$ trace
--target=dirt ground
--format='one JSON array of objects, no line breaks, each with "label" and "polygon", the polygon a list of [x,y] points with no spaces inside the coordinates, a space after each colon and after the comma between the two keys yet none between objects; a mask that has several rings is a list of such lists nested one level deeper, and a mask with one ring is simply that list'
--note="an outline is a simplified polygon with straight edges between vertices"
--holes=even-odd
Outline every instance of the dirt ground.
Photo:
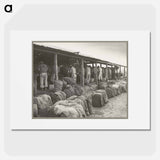
[{"label": "dirt ground", "polygon": [[123,93],[115,97],[109,99],[108,103],[104,106],[100,108],[96,107],[93,107],[93,114],[89,117],[94,118],[127,118],[128,111],[127,102],[127,93]]}]

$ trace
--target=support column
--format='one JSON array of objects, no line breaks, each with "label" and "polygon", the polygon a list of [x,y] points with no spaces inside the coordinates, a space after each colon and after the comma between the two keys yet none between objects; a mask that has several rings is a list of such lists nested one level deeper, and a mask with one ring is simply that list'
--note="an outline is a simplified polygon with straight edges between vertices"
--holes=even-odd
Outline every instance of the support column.
[{"label": "support column", "polygon": [[119,78],[119,65],[116,72],[116,73],[118,80]]},{"label": "support column", "polygon": [[55,80],[56,80],[60,79],[58,77],[58,65],[57,58],[57,54],[54,54],[54,61],[53,68],[55,75]]},{"label": "support column", "polygon": [[119,78],[121,78],[121,66],[118,67],[120,67],[119,72]]},{"label": "support column", "polygon": [[125,65],[124,67],[124,78],[125,76]]},{"label": "support column", "polygon": [[111,68],[111,76],[112,74],[111,78],[112,76],[111,80],[114,80],[114,74],[115,76],[114,72],[115,73],[114,69],[114,65],[112,65]]},{"label": "support column", "polygon": [[112,78],[112,69],[111,71],[112,66],[111,63],[109,69],[108,67],[108,71],[109,75],[108,73],[109,77],[109,80],[113,79]]},{"label": "support column", "polygon": [[106,72],[105,70],[106,78],[107,83],[109,79],[109,74],[108,63],[106,63]]},{"label": "support column", "polygon": [[81,59],[81,69],[80,82],[81,85],[84,86],[84,61],[85,60]]},{"label": "support column", "polygon": [[96,71],[95,76],[95,81],[98,86],[98,72],[97,63],[95,63],[95,67]]}]

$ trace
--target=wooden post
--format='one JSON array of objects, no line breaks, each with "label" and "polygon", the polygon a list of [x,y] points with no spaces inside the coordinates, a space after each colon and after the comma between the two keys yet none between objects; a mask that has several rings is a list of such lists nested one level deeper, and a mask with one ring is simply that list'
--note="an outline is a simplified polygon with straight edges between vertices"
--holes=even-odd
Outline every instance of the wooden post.
[{"label": "wooden post", "polygon": [[118,65],[117,71],[116,75],[117,73],[117,77],[119,80],[119,67]]},{"label": "wooden post", "polygon": [[113,65],[112,72],[112,79],[115,80],[116,78],[116,72],[115,65]]},{"label": "wooden post", "polygon": [[95,63],[95,67],[96,71],[95,76],[95,81],[97,85],[98,83],[98,72],[97,63]]},{"label": "wooden post", "polygon": [[111,80],[111,74],[112,76],[111,71],[111,66],[112,68],[111,63],[109,68],[108,66],[108,71],[109,75],[108,73],[109,76],[109,80]]},{"label": "wooden post", "polygon": [[[107,79],[106,79],[108,83],[109,78],[109,74],[108,67],[108,63],[106,63],[106,67],[107,73],[105,70],[105,74]],[[107,75],[106,76],[106,74],[107,74]]]},{"label": "wooden post", "polygon": [[81,85],[84,86],[84,61],[85,60],[81,59],[81,69],[80,82]]},{"label": "wooden post", "polygon": [[55,75],[55,80],[58,80],[58,67],[57,58],[57,54],[54,54],[54,63],[53,68]]},{"label": "wooden post", "polygon": [[125,65],[124,67],[124,78],[125,76]]},{"label": "wooden post", "polygon": [[119,74],[120,79],[121,77],[121,66],[119,66],[120,67]]}]

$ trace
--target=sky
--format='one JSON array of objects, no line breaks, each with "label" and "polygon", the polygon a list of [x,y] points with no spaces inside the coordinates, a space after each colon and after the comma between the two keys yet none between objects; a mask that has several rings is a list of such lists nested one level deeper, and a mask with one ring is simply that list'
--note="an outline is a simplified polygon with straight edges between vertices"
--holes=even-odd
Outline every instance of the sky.
[{"label": "sky", "polygon": [[60,49],[73,52],[79,52],[80,55],[83,55],[92,57],[118,64],[122,65],[127,66],[127,43],[125,42],[118,42],[114,41],[116,42],[37,42],[33,44],[36,44],[49,47],[54,48]]}]

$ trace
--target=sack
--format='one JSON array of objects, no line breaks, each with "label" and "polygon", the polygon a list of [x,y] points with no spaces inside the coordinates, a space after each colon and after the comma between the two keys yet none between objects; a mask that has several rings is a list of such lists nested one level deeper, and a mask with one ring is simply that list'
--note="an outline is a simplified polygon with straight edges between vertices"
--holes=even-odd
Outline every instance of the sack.
[{"label": "sack", "polygon": [[119,85],[121,92],[122,93],[127,92],[127,84],[121,84]]},{"label": "sack", "polygon": [[36,97],[34,97],[33,102],[33,104],[37,104],[38,111],[38,115],[44,117],[45,116],[46,117],[48,115],[47,110],[47,108],[51,106],[52,105],[53,105],[51,98],[49,95],[43,94],[44,95],[40,95]]},{"label": "sack", "polygon": [[67,82],[63,80],[63,91],[67,86]]},{"label": "sack", "polygon": [[91,114],[92,112],[92,107],[91,109],[92,105],[92,104],[88,102],[87,98],[86,97],[82,95],[83,96],[72,96],[67,99],[67,100],[71,100],[76,103],[81,104],[79,105],[83,106],[83,108],[85,112],[85,113],[87,116]]},{"label": "sack", "polygon": [[108,87],[107,86],[106,91],[108,98],[111,98],[115,96],[116,94],[114,89],[110,87]]},{"label": "sack", "polygon": [[74,95],[66,99],[69,100],[76,100],[74,99],[78,98],[78,96]]},{"label": "sack", "polygon": [[78,104],[71,100],[64,100],[62,101],[56,102],[54,105],[49,108],[48,112],[52,113],[59,117],[75,118],[81,118],[86,116],[86,115],[83,108],[80,104]]},{"label": "sack", "polygon": [[52,90],[50,91],[54,90],[54,85],[52,84],[49,85],[49,90]]},{"label": "sack", "polygon": [[105,90],[96,90],[96,93],[101,93],[103,97],[104,103],[107,103],[108,101],[108,97]]},{"label": "sack", "polygon": [[106,90],[107,86],[108,86],[107,83],[108,82],[99,82],[98,87],[98,89],[102,89]]},{"label": "sack", "polygon": [[35,104],[37,104],[38,109],[42,109],[42,110],[52,105],[53,105],[51,98],[49,95],[43,94],[44,95],[40,95],[34,98],[34,100],[33,100]]},{"label": "sack", "polygon": [[66,98],[68,98],[74,95],[75,95],[74,88],[73,87],[69,85],[66,89],[65,88],[63,92],[66,94]]},{"label": "sack", "polygon": [[53,104],[57,102],[58,101],[67,99],[66,98],[66,94],[62,91],[57,91],[59,92],[51,93],[50,94]]},{"label": "sack", "polygon": [[96,84],[89,84],[90,88],[90,89],[94,91],[98,89],[98,85]]},{"label": "sack", "polygon": [[59,80],[55,80],[54,83],[54,92],[61,91],[62,91],[63,85],[63,81]]},{"label": "sack", "polygon": [[[88,105],[87,100],[85,96],[79,96],[77,99],[77,103],[80,104],[82,105],[86,115],[89,116],[90,115]],[[79,100],[79,103],[78,102]]]},{"label": "sack", "polygon": [[105,90],[98,90],[93,94],[92,99],[93,108],[94,107],[101,107],[105,105],[103,104],[106,104],[108,100],[107,94],[106,94]]},{"label": "sack", "polygon": [[76,84],[75,80],[73,78],[69,77],[65,77],[62,79],[68,83],[66,84],[75,85]]},{"label": "sack", "polygon": [[78,85],[74,85],[73,87],[74,89],[75,95],[78,95],[79,96],[83,94],[84,90],[82,86]]},{"label": "sack", "polygon": [[94,93],[93,98],[92,96],[92,101],[93,107],[102,107],[104,105],[104,101],[101,93]]},{"label": "sack", "polygon": [[115,85],[111,85],[111,87],[114,91],[115,89],[115,96],[119,95],[120,94],[121,94],[120,88],[118,84],[113,84]]}]

